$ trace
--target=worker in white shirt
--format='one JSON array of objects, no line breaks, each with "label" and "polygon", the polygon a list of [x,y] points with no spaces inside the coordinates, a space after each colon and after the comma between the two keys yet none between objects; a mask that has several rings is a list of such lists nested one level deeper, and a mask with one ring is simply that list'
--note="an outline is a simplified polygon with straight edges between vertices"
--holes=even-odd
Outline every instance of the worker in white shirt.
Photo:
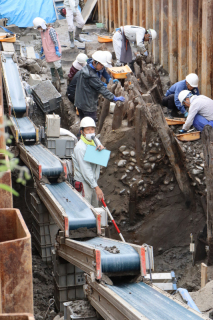
[{"label": "worker in white shirt", "polygon": [[188,131],[192,125],[199,131],[203,131],[205,125],[209,125],[213,127],[213,100],[203,95],[193,95],[191,91],[187,90],[184,90],[180,92],[178,97],[181,104],[184,104],[184,106],[189,108],[188,116],[187,117],[186,121],[181,130],[179,130],[180,133],[184,133]]},{"label": "worker in white shirt", "polygon": [[[84,24],[84,20],[78,8],[79,2],[79,0],[64,0],[64,3],[66,11],[66,20],[67,20],[69,36],[71,44],[71,48],[73,48],[75,47],[74,43],[74,39],[80,42],[84,42],[83,41],[80,37],[80,34],[85,23]],[[76,23],[76,27],[75,29],[74,21],[74,19]]]},{"label": "worker in white shirt", "polygon": [[[100,200],[105,197],[97,182],[99,178],[100,174],[100,165],[88,162],[84,160],[84,156],[88,145],[96,146],[93,140],[95,136],[95,131],[96,125],[94,120],[90,117],[85,117],[81,120],[80,125],[81,135],[80,139],[76,145],[74,149],[73,158],[72,156],[74,167],[74,173],[75,187],[77,191],[81,192],[82,196],[91,204],[96,208],[98,205],[98,201],[102,201]],[[97,145],[96,149],[103,150],[104,148],[100,141],[96,138]]]},{"label": "worker in white shirt", "polygon": [[136,56],[141,54],[145,56],[149,56],[146,48],[144,42],[148,42],[151,43],[151,41],[156,39],[157,33],[155,30],[151,29],[146,30],[145,28],[139,26],[127,25],[116,29],[116,31],[113,37],[113,45],[115,53],[117,59],[116,66],[121,65],[121,63],[130,63],[137,58]]}]

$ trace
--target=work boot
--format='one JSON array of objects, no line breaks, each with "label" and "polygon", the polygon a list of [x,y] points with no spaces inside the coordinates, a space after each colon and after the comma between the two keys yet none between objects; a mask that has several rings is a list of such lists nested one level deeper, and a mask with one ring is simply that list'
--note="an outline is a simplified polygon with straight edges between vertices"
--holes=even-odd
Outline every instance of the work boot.
[{"label": "work boot", "polygon": [[71,46],[71,48],[75,48],[74,39],[74,33],[72,30],[70,33],[69,31],[69,36],[71,44],[70,48]]},{"label": "work boot", "polygon": [[55,68],[50,68],[52,79],[52,83],[56,83],[57,81],[57,77]]},{"label": "work boot", "polygon": [[61,67],[57,69],[60,79],[60,84],[65,84],[65,80],[63,76],[63,71],[62,67]]},{"label": "work boot", "polygon": [[80,37],[80,33],[82,32],[82,28],[80,28],[76,27],[75,37],[75,41],[76,40],[82,43],[83,43],[83,41]]}]

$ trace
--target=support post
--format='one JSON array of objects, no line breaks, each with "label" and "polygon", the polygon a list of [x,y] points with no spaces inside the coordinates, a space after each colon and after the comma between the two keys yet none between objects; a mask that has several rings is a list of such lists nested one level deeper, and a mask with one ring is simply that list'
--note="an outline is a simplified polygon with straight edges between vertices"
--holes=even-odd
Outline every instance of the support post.
[{"label": "support post", "polygon": [[174,83],[178,81],[178,52],[177,43],[178,45],[177,38],[177,0],[168,0],[168,55],[169,53],[168,65],[170,77],[171,82]]},{"label": "support post", "polygon": [[183,0],[178,0],[177,10],[178,18],[178,81],[183,80],[186,76],[188,72],[187,67],[187,1]]},{"label": "support post", "polygon": [[205,166],[206,185],[207,191],[207,238],[209,246],[208,257],[208,265],[213,265],[213,128],[208,125],[204,127],[204,129],[202,133],[202,141],[204,150]]},{"label": "support post", "polygon": [[198,73],[198,8],[198,4],[199,0],[189,0],[189,11],[188,9],[189,15],[189,35],[188,54],[188,73]]},{"label": "support post", "polygon": [[154,61],[152,62],[156,63],[159,63],[159,52],[160,34],[160,21],[159,17],[160,7],[160,1],[162,0],[153,0],[153,29],[156,30],[157,34],[157,37],[154,42],[153,40],[152,47],[153,57]]},{"label": "support post", "polygon": [[168,70],[168,0],[161,0],[161,11],[160,9],[161,15],[161,46],[160,59],[161,63],[166,70]]},{"label": "support post", "polygon": [[203,263],[201,263],[201,289],[206,285],[207,281],[207,265]]}]

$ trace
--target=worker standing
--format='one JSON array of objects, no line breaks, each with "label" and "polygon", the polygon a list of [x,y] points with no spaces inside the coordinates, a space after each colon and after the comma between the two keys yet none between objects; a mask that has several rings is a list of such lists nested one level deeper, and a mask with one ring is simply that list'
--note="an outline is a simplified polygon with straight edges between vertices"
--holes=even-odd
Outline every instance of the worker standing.
[{"label": "worker standing", "polygon": [[[71,48],[73,48],[75,47],[74,43],[74,39],[80,42],[82,42],[84,41],[80,38],[80,34],[85,23],[80,11],[79,11],[78,7],[79,3],[79,0],[64,0],[64,4],[66,9],[66,20],[67,20],[69,36],[71,44]],[[76,22],[76,26],[75,28],[74,21]]]},{"label": "worker standing", "polygon": [[44,56],[40,58],[45,58],[45,59],[47,63],[50,68],[52,79],[53,84],[56,84],[57,78],[56,74],[56,70],[57,70],[60,78],[60,83],[64,85],[65,81],[63,75],[63,70],[61,64],[61,46],[59,41],[58,36],[54,28],[50,27],[47,27],[45,20],[39,17],[38,17],[33,20],[34,27],[41,32],[42,45],[40,53],[41,57],[42,55]]},{"label": "worker standing", "polygon": [[113,45],[115,53],[117,60],[116,64],[118,67],[122,63],[130,63],[137,58],[136,56],[141,54],[147,57],[148,53],[146,48],[144,42],[148,42],[151,43],[151,41],[156,39],[157,33],[155,30],[151,29],[146,30],[145,28],[139,26],[127,25],[116,29],[116,31],[113,37]]},{"label": "worker standing", "polygon": [[[100,165],[93,164],[84,160],[84,156],[88,145],[96,146],[92,139],[95,135],[95,131],[96,125],[94,120],[90,117],[86,117],[81,120],[80,125],[81,136],[74,149],[73,158],[72,156],[74,167],[74,172],[75,188],[81,193],[83,197],[85,197],[87,201],[95,207],[98,207],[98,200],[100,201],[104,196],[102,191],[99,187],[97,183],[100,175]],[[97,148],[100,150],[104,149],[104,147],[96,137],[98,144]]]},{"label": "worker standing", "polygon": [[69,82],[70,82],[77,72],[81,70],[87,63],[88,58],[86,54],[82,53],[78,54],[70,69],[70,71],[68,75],[68,78]]},{"label": "worker standing", "polygon": [[103,53],[103,51],[97,51],[92,55],[92,59],[89,64],[86,65],[73,79],[73,81],[77,75],[78,77],[75,94],[75,105],[79,112],[80,120],[87,116],[93,118],[96,122],[96,114],[97,110],[98,98],[99,94],[101,94],[107,99],[114,102],[119,101],[125,102],[125,98],[121,96],[117,97],[111,92],[106,88],[105,84],[101,81],[100,77],[102,76],[102,72],[106,63],[106,57]]},{"label": "worker standing", "polygon": [[167,91],[162,101],[163,106],[166,106],[169,117],[177,117],[179,116],[178,111],[180,111],[186,118],[188,115],[188,113],[185,108],[181,103],[178,98],[180,92],[184,90],[188,90],[192,92],[192,94],[197,95],[199,95],[198,84],[199,80],[197,75],[193,73],[192,73],[188,75],[187,75],[185,80],[180,81],[171,86]]},{"label": "worker standing", "polygon": [[186,122],[183,126],[182,130],[178,131],[181,133],[185,133],[188,129],[189,130],[192,125],[199,131],[203,131],[205,125],[209,125],[213,127],[213,100],[203,95],[194,95],[188,90],[184,90],[179,93],[178,99],[179,98],[180,103],[189,108],[189,111]]}]

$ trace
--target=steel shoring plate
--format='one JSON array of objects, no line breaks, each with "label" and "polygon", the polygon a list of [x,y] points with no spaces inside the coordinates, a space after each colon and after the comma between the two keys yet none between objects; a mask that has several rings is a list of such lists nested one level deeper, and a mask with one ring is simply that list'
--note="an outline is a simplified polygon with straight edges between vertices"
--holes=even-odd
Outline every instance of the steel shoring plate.
[{"label": "steel shoring plate", "polygon": [[13,62],[12,55],[10,55],[6,53],[5,52],[4,57],[6,60],[6,62],[3,62],[3,65],[4,75],[7,81],[9,91],[13,108],[14,108],[15,112],[25,112],[26,110],[26,104],[22,86],[17,66],[17,64]]},{"label": "steel shoring plate", "polygon": [[29,139],[36,139],[36,132],[35,128],[33,124],[28,117],[18,118],[16,118],[12,116],[12,118],[16,125],[18,130],[20,130],[19,137],[19,139],[21,135],[24,140]]},{"label": "steel shoring plate", "polygon": [[69,221],[69,230],[75,230],[79,228],[85,227],[90,228],[95,228],[96,226],[96,219],[93,213],[90,208],[86,204],[65,182],[61,182],[63,183],[51,184],[46,184],[46,186],[51,193],[64,209],[68,217]]},{"label": "steel shoring plate", "polygon": [[[97,237],[86,241],[81,241],[82,245],[84,243],[97,249],[101,250],[101,262],[102,272],[107,273],[138,271],[140,274],[140,258],[138,253],[130,245],[106,238],[101,237]],[[109,252],[111,247],[115,246],[120,252],[116,254]]]},{"label": "steel shoring plate", "polygon": [[114,292],[127,302],[138,311],[149,319],[153,320],[200,320],[204,318],[200,317],[195,313],[185,308],[173,300],[165,296],[156,290],[142,282],[140,283],[127,284],[123,284],[116,286],[107,286]]},{"label": "steel shoring plate", "polygon": [[61,163],[54,154],[53,154],[47,149],[42,145],[40,144],[38,145],[25,146],[26,150],[38,161],[41,166],[42,164],[42,174],[48,176],[59,176],[62,171],[63,173],[63,167]]}]

